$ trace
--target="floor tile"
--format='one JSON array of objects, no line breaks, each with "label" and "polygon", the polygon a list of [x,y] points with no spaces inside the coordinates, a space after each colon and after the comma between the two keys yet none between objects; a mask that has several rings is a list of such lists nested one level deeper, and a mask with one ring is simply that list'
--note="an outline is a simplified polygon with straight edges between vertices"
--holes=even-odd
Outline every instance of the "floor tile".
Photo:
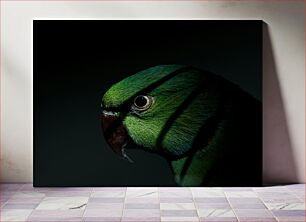
[{"label": "floor tile", "polygon": [[83,220],[83,218],[81,217],[75,217],[71,216],[73,217],[68,216],[62,217],[31,217],[31,216],[26,220],[29,222],[35,221],[40,222],[67,222],[65,221],[73,222],[71,221],[75,222],[79,222]]},{"label": "floor tile", "polygon": [[84,210],[80,209],[68,210],[40,210],[34,209],[36,210],[33,210],[30,216],[31,217],[49,218],[67,218],[82,217]]},{"label": "floor tile", "polygon": [[237,222],[237,216],[240,222],[300,222],[305,221],[305,185],[298,184],[285,186],[263,187],[252,188],[248,187],[228,187],[224,188],[218,187],[211,188],[205,187],[136,187],[67,187],[54,187],[34,188],[32,184],[5,184],[1,189],[0,197],[2,221],[53,221],[87,221],[129,222],[136,221],[182,221],[186,222],[201,221],[214,222],[212,221]]},{"label": "floor tile", "polygon": [[269,192],[273,191],[271,192],[287,193],[289,190],[285,187],[287,186],[266,186],[264,187],[259,187],[253,188],[254,191],[258,193],[263,192]]},{"label": "floor tile", "polygon": [[59,191],[63,192],[78,191],[84,191],[86,192],[91,191],[94,189],[90,187],[36,187],[33,189],[37,190],[37,189],[41,190],[52,191]]},{"label": "floor tile", "polygon": [[305,217],[298,217],[300,218],[296,217],[281,217],[277,218],[277,221],[280,222],[304,222],[306,221]]},{"label": "floor tile", "polygon": [[255,192],[249,191],[242,191],[238,192],[234,191],[226,191],[225,193],[226,197],[255,197],[256,199],[257,195]]},{"label": "floor tile", "polygon": [[192,197],[192,195],[191,191],[187,190],[188,191],[160,191],[159,194],[160,197],[176,197],[174,198],[179,197]]},{"label": "floor tile", "polygon": [[84,213],[84,217],[121,217],[122,215],[123,210],[121,209],[86,209]]},{"label": "floor tile", "polygon": [[21,187],[20,191],[44,192],[53,191],[86,191],[92,191],[93,188],[89,187],[33,187],[33,184],[25,184]]},{"label": "floor tile", "polygon": [[274,218],[264,218],[248,217],[241,217],[243,218],[239,218],[239,222],[276,222],[278,221]]},{"label": "floor tile", "polygon": [[38,206],[37,202],[36,204],[30,203],[23,204],[17,203],[8,203],[4,205],[2,209],[34,209]]},{"label": "floor tile", "polygon": [[259,204],[263,202],[258,198],[252,198],[248,197],[247,199],[247,197],[243,198],[229,197],[228,200],[231,203],[229,204],[236,203],[245,204],[249,204],[254,203],[252,204],[259,203]]},{"label": "floor tile", "polygon": [[294,191],[296,192],[292,192],[290,193],[296,196],[296,197],[300,199],[304,202],[305,202],[305,191]]},{"label": "floor tile", "polygon": [[33,184],[29,183],[25,184],[24,183],[20,189],[20,191],[33,191],[37,190],[37,191],[41,189],[43,190],[47,190],[47,188],[33,187]]},{"label": "floor tile", "polygon": [[1,192],[6,191],[17,191],[21,189],[21,188],[24,184],[19,183],[17,184],[0,184],[0,188]]},{"label": "floor tile", "polygon": [[49,191],[45,192],[45,194],[47,197],[72,197],[76,196],[81,197],[88,197],[92,194],[91,193],[90,191]]},{"label": "floor tile", "polygon": [[124,209],[123,212],[123,217],[160,217],[160,210],[158,209]]},{"label": "floor tile", "polygon": [[262,203],[242,203],[232,202],[231,205],[232,208],[235,209],[267,209],[266,205],[265,205]]},{"label": "floor tile", "polygon": [[14,195],[17,191],[2,191],[1,189],[0,194],[1,199],[3,197],[10,197]]},{"label": "floor tile", "polygon": [[86,209],[123,209],[124,204],[122,203],[95,203],[89,202],[88,204],[87,202]]},{"label": "floor tile", "polygon": [[270,192],[261,192],[263,193],[258,193],[258,195],[263,202],[266,203],[293,203],[302,202],[297,196],[291,193],[286,192],[288,193]]},{"label": "floor tile", "polygon": [[92,190],[93,192],[100,191],[106,191],[110,192],[117,191],[126,191],[127,189],[127,187],[93,187]]},{"label": "floor tile", "polygon": [[161,210],[161,216],[166,217],[196,217],[197,215],[197,211],[195,210]]},{"label": "floor tile", "polygon": [[267,203],[265,204],[269,210],[305,210],[305,203]]},{"label": "floor tile", "polygon": [[200,220],[202,222],[238,222],[237,218],[233,217],[201,217]]},{"label": "floor tile", "polygon": [[292,193],[293,192],[276,192],[272,191],[274,192],[270,191],[272,192],[263,192],[257,193],[258,196],[263,198],[267,197],[267,198],[271,197],[275,197],[290,198],[288,199],[292,198],[296,198],[295,197]]},{"label": "floor tile", "polygon": [[253,193],[253,188],[249,187],[224,187],[222,190],[226,192],[227,191],[241,192],[242,191],[252,191]]},{"label": "floor tile", "polygon": [[158,198],[158,189],[156,188],[132,188],[128,187],[126,193],[126,198]]},{"label": "floor tile", "polygon": [[90,197],[88,201],[90,203],[122,203],[124,202],[124,198],[106,198],[94,197]]},{"label": "floor tile", "polygon": [[198,210],[199,209],[229,209],[232,207],[228,204],[230,203],[225,202],[223,203],[197,203],[195,204]]},{"label": "floor tile", "polygon": [[121,217],[85,217],[81,218],[84,219],[81,221],[88,222],[121,222]]},{"label": "floor tile", "polygon": [[139,222],[137,221],[142,222],[159,222],[161,220],[160,217],[122,217],[122,218],[121,222]]},{"label": "floor tile", "polygon": [[158,189],[159,191],[163,191],[168,192],[166,191],[173,192],[191,192],[191,188],[187,187],[159,187]]},{"label": "floor tile", "polygon": [[43,197],[39,197],[37,198],[11,198],[6,202],[9,203],[15,203],[26,204],[28,203],[31,204],[29,203],[34,204],[38,204],[45,198]]},{"label": "floor tile", "polygon": [[160,203],[160,209],[163,210],[195,210],[196,208],[195,209],[195,204],[193,203]]},{"label": "floor tile", "polygon": [[12,198],[18,199],[19,198],[41,198],[45,197],[45,194],[44,193],[36,192],[20,191],[18,191],[13,194],[15,195],[12,195]]},{"label": "floor tile", "polygon": [[0,221],[6,222],[7,221],[25,221],[30,214],[31,214],[32,210],[26,209],[2,209],[1,212],[1,219]]},{"label": "floor tile", "polygon": [[42,200],[42,201],[37,207],[36,209],[39,210],[57,210],[84,209],[88,201],[88,197],[47,197]]},{"label": "floor tile", "polygon": [[160,197],[159,200],[160,198],[160,203],[193,203],[193,198],[189,197],[176,197],[178,198],[172,197]]},{"label": "floor tile", "polygon": [[234,210],[228,209],[198,209],[198,213],[200,217],[235,217],[235,215],[233,211]]},{"label": "floor tile", "polygon": [[126,198],[125,201],[125,203],[142,203],[144,204],[149,203],[153,203],[157,204],[159,203],[159,199],[157,198]]},{"label": "floor tile", "polygon": [[305,210],[272,210],[272,213],[277,217],[305,217]]},{"label": "floor tile", "polygon": [[269,198],[261,198],[264,203],[292,203],[303,202],[297,198],[292,198],[288,199],[290,198],[275,197],[271,197]]},{"label": "floor tile", "polygon": [[192,189],[192,193],[194,197],[224,197],[225,195],[223,190],[219,189],[210,189],[204,188],[202,189]]},{"label": "floor tile", "polygon": [[2,209],[6,203],[7,202],[0,202],[0,208]]},{"label": "floor tile", "polygon": [[10,198],[11,197],[5,197],[1,196],[0,199],[1,204],[5,204]]},{"label": "floor tile", "polygon": [[257,218],[273,218],[273,216],[269,210],[265,209],[234,209],[234,211],[237,217],[240,218],[246,218],[250,217]]},{"label": "floor tile", "polygon": [[126,203],[125,205],[124,203],[124,208],[127,209],[158,209],[160,208],[160,204],[156,203]]},{"label": "floor tile", "polygon": [[161,217],[161,221],[164,222],[199,222],[199,218],[197,217]]},{"label": "floor tile", "polygon": [[197,203],[228,203],[228,200],[224,197],[211,197],[205,198],[207,197],[194,197],[194,201]]},{"label": "floor tile", "polygon": [[291,185],[286,185],[286,188],[290,190],[301,190],[305,191],[306,187],[305,188],[305,184],[293,184]]},{"label": "floor tile", "polygon": [[91,194],[91,197],[99,197],[114,198],[112,197],[120,198],[124,198],[125,196],[126,191],[122,190],[119,190],[115,191],[96,191]]}]

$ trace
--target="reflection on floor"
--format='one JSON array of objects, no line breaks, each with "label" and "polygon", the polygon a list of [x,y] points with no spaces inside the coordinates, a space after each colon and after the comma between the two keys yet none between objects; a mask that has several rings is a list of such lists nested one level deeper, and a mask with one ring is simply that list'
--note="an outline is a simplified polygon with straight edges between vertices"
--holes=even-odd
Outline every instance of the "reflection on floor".
[{"label": "reflection on floor", "polygon": [[241,221],[255,221],[266,222],[279,221],[284,222],[305,221],[305,185],[301,184],[282,186],[255,188],[160,188],[153,187],[143,188],[124,187],[102,188],[33,188],[32,184],[1,184],[1,221],[113,221],[155,221],[184,221],[188,222],[199,221]]}]

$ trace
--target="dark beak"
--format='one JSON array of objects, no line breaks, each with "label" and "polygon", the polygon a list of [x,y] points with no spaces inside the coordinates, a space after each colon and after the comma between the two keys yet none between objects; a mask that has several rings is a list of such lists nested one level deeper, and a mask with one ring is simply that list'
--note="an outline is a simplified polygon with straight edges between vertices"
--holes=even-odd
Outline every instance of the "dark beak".
[{"label": "dark beak", "polygon": [[118,155],[123,158],[125,158],[124,147],[126,146],[127,142],[127,132],[125,128],[119,118],[114,115],[110,112],[103,112],[102,116],[101,117],[101,126],[106,140],[114,152]]}]

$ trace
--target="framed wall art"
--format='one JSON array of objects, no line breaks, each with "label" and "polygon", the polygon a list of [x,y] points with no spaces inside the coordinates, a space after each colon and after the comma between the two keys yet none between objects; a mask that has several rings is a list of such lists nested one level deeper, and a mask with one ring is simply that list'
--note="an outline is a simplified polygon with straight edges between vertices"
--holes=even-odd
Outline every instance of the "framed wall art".
[{"label": "framed wall art", "polygon": [[34,186],[219,186],[260,186],[262,177],[262,21],[250,20],[114,20],[33,20],[34,92]]}]

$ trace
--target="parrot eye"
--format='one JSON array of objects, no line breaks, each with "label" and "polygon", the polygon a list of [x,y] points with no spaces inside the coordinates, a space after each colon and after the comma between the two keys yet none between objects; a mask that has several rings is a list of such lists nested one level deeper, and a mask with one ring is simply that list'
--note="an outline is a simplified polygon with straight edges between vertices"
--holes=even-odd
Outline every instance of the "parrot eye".
[{"label": "parrot eye", "polygon": [[135,97],[134,102],[132,108],[137,111],[144,111],[150,108],[150,107],[152,103],[152,101],[153,101],[151,96],[149,96],[139,95]]}]

